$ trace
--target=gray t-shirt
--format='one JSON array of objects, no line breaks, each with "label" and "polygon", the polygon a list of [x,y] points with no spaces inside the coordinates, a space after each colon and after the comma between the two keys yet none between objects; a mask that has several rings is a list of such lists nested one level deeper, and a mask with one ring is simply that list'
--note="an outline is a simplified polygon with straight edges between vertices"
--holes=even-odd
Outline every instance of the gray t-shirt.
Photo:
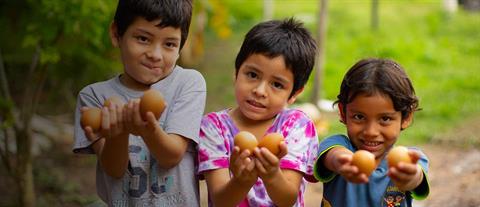
[{"label": "gray t-shirt", "polygon": [[[97,161],[97,192],[100,198],[110,206],[199,206],[199,200],[198,179],[195,173],[197,169],[197,154],[195,146],[198,142],[200,122],[204,111],[206,96],[206,84],[202,75],[197,71],[176,66],[170,75],[150,87],[161,92],[167,103],[167,107],[158,121],[165,132],[181,135],[191,140],[187,150],[181,162],[175,168],[167,169],[160,168],[140,136],[129,135],[129,162],[127,171],[121,179],[116,179],[107,175]],[[109,80],[92,84],[87,86],[81,90],[78,96],[75,114],[75,127],[73,153],[94,153],[91,147],[91,143],[86,137],[80,123],[80,107],[85,106],[92,106],[101,107],[106,99],[114,95],[122,98],[125,103],[130,99],[142,97],[143,92],[132,90],[121,84],[118,76]]]}]

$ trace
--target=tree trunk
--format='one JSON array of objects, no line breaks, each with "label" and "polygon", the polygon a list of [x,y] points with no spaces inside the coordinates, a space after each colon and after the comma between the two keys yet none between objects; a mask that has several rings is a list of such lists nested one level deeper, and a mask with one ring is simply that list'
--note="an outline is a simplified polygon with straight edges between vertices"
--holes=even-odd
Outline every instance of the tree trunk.
[{"label": "tree trunk", "polygon": [[379,25],[379,16],[378,12],[379,0],[372,0],[371,17],[371,26],[373,31],[376,31],[378,29]]},{"label": "tree trunk", "polygon": [[17,177],[17,181],[19,189],[19,198],[20,206],[27,207],[31,207],[35,206],[35,193],[34,189],[32,161],[31,150],[31,145],[32,141],[31,137],[31,131],[29,121],[24,121],[26,125],[19,129],[16,129],[17,141]]},{"label": "tree trunk", "polygon": [[270,20],[273,18],[273,14],[274,8],[273,0],[263,0],[263,21]]},{"label": "tree trunk", "polygon": [[319,0],[319,10],[318,17],[317,22],[318,20],[317,41],[317,57],[316,65],[314,73],[314,85],[310,102],[316,106],[317,106],[317,102],[321,99],[322,96],[321,91],[323,79],[323,73],[325,62],[325,47],[326,49],[325,42],[327,29],[328,7],[328,0]]}]

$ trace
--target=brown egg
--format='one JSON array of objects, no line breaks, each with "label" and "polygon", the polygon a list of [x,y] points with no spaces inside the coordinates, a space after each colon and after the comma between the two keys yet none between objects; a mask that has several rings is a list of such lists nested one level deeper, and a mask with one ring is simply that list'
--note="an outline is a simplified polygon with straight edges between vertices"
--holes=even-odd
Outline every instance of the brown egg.
[{"label": "brown egg", "polygon": [[145,91],[143,95],[140,100],[140,112],[143,120],[146,120],[146,114],[148,111],[152,112],[155,116],[157,120],[159,119],[166,106],[166,103],[162,95],[159,91],[152,89]]},{"label": "brown egg", "polygon": [[112,96],[108,98],[107,98],[104,103],[105,108],[106,107],[110,107],[110,105],[114,104],[120,106],[124,106],[125,103],[124,103],[120,97],[116,96]]},{"label": "brown egg", "polygon": [[258,147],[264,147],[268,149],[271,152],[276,155],[280,152],[280,148],[279,146],[281,141],[285,140],[284,139],[283,135],[279,133],[270,133],[266,135],[259,141]]},{"label": "brown egg", "polygon": [[239,133],[235,135],[234,140],[234,145],[239,147],[240,149],[240,151],[246,150],[247,149],[252,153],[255,148],[258,144],[258,142],[256,138],[252,133],[245,131],[240,131]]},{"label": "brown egg", "polygon": [[365,174],[369,177],[373,171],[376,167],[375,156],[370,152],[366,150],[358,150],[353,154],[352,161],[352,165],[356,166],[359,170],[360,172]]},{"label": "brown egg", "polygon": [[411,157],[410,156],[408,152],[408,148],[407,148],[403,146],[397,146],[395,147],[394,147],[388,152],[387,157],[388,165],[391,167],[397,166],[399,162],[412,163]]},{"label": "brown egg", "polygon": [[86,110],[82,112],[81,119],[81,123],[82,127],[90,126],[94,132],[98,131],[100,129],[101,125],[101,109],[96,107],[91,107]]}]

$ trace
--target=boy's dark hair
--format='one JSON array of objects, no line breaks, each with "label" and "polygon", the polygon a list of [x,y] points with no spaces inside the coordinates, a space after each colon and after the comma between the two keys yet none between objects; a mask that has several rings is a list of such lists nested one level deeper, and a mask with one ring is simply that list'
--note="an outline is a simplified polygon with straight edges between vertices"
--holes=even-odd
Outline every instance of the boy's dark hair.
[{"label": "boy's dark hair", "polygon": [[273,20],[260,23],[253,27],[246,35],[240,50],[236,58],[235,67],[237,76],[240,67],[245,60],[251,55],[256,54],[261,54],[271,58],[283,56],[287,67],[292,71],[294,78],[294,84],[290,97],[305,85],[313,68],[316,54],[316,44],[314,40],[311,36],[308,30],[304,28],[302,23],[292,18],[281,21],[277,20]]},{"label": "boy's dark hair", "polygon": [[180,28],[181,32],[180,50],[182,48],[187,38],[192,14],[192,0],[119,0],[115,14],[114,21],[117,26],[117,34],[121,37],[132,23],[137,17],[143,17],[148,21],[152,21],[158,19],[162,19],[158,27],[169,27]]},{"label": "boy's dark hair", "polygon": [[362,59],[352,66],[346,74],[341,84],[340,92],[335,103],[341,103],[345,107],[348,103],[352,102],[355,97],[360,94],[373,95],[377,93],[387,95],[391,98],[395,110],[401,112],[402,118],[407,117],[412,112],[418,110],[419,101],[415,94],[415,92],[411,81],[402,67],[397,63],[392,60],[386,59],[369,58],[367,59]]}]

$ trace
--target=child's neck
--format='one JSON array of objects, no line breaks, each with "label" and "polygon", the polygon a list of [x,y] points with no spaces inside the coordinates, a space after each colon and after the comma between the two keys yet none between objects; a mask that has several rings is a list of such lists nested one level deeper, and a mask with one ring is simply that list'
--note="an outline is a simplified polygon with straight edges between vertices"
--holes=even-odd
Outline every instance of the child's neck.
[{"label": "child's neck", "polygon": [[147,85],[135,80],[136,79],[131,78],[128,74],[124,73],[120,75],[120,82],[126,87],[133,90],[140,91],[144,91],[150,89],[150,85]]},{"label": "child's neck", "polygon": [[247,131],[253,134],[258,138],[256,139],[260,139],[262,138],[273,123],[275,119],[275,117],[269,118],[271,119],[261,120],[256,120],[248,119],[250,118],[244,116],[238,108],[235,108],[229,112],[229,114],[232,118],[233,121],[237,127],[240,131]]}]

